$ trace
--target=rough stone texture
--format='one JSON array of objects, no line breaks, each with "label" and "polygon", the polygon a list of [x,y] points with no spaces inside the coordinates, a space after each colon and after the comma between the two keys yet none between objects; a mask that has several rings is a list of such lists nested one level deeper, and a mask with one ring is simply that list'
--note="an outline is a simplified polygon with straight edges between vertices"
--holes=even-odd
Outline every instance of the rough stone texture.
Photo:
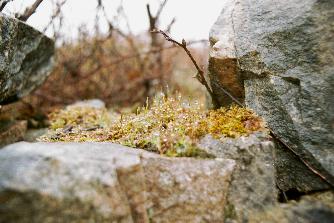
[{"label": "rough stone texture", "polygon": [[90,99],[88,100],[78,101],[73,104],[72,104],[66,107],[90,107],[100,109],[105,108],[105,104],[102,100],[98,99]]},{"label": "rough stone texture", "polygon": [[152,157],[148,159],[144,159],[143,164],[144,170],[146,174],[146,182],[148,193],[148,198],[150,201],[148,204],[149,215],[153,222],[161,223],[180,222],[190,222],[194,223],[211,222],[223,222],[225,199],[229,184],[231,173],[234,167],[234,161],[226,159],[218,160],[206,160],[206,161],[187,158],[181,158],[178,163],[173,159],[162,159],[159,157]]},{"label": "rough stone texture", "polygon": [[222,218],[227,190],[235,162],[227,159],[213,160],[198,160],[190,158],[167,158],[138,149],[134,149],[110,143],[29,143],[23,142],[8,146],[0,151],[0,222],[13,222],[17,223],[28,222],[148,222],[150,217],[151,222],[223,222]]},{"label": "rough stone texture", "polygon": [[30,142],[37,142],[40,137],[46,134],[47,134],[48,129],[46,128],[42,128],[38,129],[28,129],[25,135],[24,136],[23,141]]},{"label": "rough stone texture", "polygon": [[[245,103],[267,121],[269,126],[278,136],[285,143],[295,150],[298,155],[304,157],[311,165],[334,183],[334,96],[334,1],[330,0],[317,1],[313,0],[300,1],[296,0],[287,1],[257,0],[252,1],[230,0],[225,0],[222,13],[213,27],[210,36],[211,46],[211,57],[223,60],[238,60],[232,69],[230,63],[222,64],[216,70],[235,70],[227,76],[233,76],[232,80],[242,79],[245,91]],[[279,188],[285,191],[292,189],[296,189],[303,192],[328,188],[327,184],[312,173],[291,153],[284,148],[279,148],[276,153],[277,179]],[[231,84],[217,81],[222,74],[213,70],[210,75],[212,88],[216,93],[223,84]],[[223,105],[230,101],[224,101]]]},{"label": "rough stone texture", "polygon": [[215,54],[215,55],[211,54],[209,60],[209,66],[208,68],[209,72],[209,76],[214,94],[217,99],[220,106],[225,106],[229,105],[233,103],[232,99],[226,95],[222,88],[223,88],[235,97],[238,101],[243,102],[244,100],[244,94],[243,82],[241,78],[240,72],[236,58],[226,58],[222,55]]},{"label": "rough stone texture", "polygon": [[0,104],[5,104],[16,100],[28,94],[38,86],[42,84],[52,69],[54,49],[54,42],[50,39],[38,31],[24,23],[16,19],[12,18],[0,13]]},{"label": "rough stone texture", "polygon": [[15,122],[4,123],[0,122],[0,148],[6,145],[17,142],[23,140],[25,135],[27,131],[27,121],[13,121]]},{"label": "rough stone texture", "polygon": [[332,223],[334,219],[334,196],[333,192],[326,192],[313,195],[305,196],[298,202],[294,201],[290,201],[289,203],[281,204],[274,207],[270,207],[265,211],[261,213],[252,213],[249,220],[249,223]]},{"label": "rough stone texture", "polygon": [[277,201],[277,191],[275,181],[275,171],[273,157],[274,143],[269,139],[267,134],[258,132],[246,137],[241,137],[236,139],[230,138],[226,138],[222,139],[222,142],[214,139],[209,135],[202,139],[199,146],[207,152],[221,158],[233,159],[236,160],[236,167],[234,173],[233,171],[232,179],[227,198],[227,204],[225,207],[225,222],[247,222],[250,213],[262,211],[266,208],[274,205]]}]

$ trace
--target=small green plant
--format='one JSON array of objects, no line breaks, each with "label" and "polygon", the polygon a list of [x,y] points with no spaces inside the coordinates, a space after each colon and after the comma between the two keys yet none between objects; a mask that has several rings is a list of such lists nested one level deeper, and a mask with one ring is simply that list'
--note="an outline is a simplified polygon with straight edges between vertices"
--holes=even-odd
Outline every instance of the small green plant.
[{"label": "small green plant", "polygon": [[162,95],[154,99],[150,107],[148,103],[145,107],[139,108],[135,113],[117,114],[109,112],[105,109],[99,109],[88,107],[69,107],[63,110],[55,112],[50,115],[50,130],[48,134],[40,138],[41,141],[71,141],[78,142],[89,141],[100,142],[105,141],[117,143],[131,147],[140,148],[173,157],[185,156],[190,157],[207,157],[208,155],[197,147],[198,140],[209,133],[218,140],[222,137],[238,137],[243,135],[247,135],[255,131],[264,130],[265,128],[263,121],[250,110],[236,106],[207,111],[200,104],[187,102],[180,97],[166,97]]}]

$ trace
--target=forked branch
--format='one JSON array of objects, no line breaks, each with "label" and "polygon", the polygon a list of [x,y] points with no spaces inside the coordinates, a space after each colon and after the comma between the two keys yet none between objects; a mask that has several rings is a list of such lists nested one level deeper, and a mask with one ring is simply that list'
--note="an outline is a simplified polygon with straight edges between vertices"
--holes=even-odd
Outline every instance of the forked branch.
[{"label": "forked branch", "polygon": [[[181,43],[175,40],[165,33],[164,31],[160,30],[153,30],[150,32],[154,33],[163,35],[163,36],[166,40],[175,44],[182,48],[187,54],[191,60],[195,67],[197,71],[197,73],[195,77],[206,89],[210,95],[214,106],[216,107],[219,104],[217,99],[215,95],[211,89],[208,83],[205,78],[204,73],[204,72],[199,66],[196,61],[187,47],[187,44],[185,40],[183,38],[182,43]],[[237,100],[234,96],[230,94],[227,90],[223,89],[222,89],[227,96],[231,98],[234,102],[240,106],[243,106],[243,104]]]}]

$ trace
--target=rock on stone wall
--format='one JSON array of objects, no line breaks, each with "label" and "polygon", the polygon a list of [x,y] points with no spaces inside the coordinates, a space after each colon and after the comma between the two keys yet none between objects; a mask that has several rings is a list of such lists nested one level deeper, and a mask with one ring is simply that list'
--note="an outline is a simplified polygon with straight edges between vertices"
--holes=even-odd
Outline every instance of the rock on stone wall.
[{"label": "rock on stone wall", "polygon": [[168,158],[138,149],[134,149],[110,143],[30,143],[22,142],[7,146],[0,151],[0,222],[30,223],[73,222],[136,222],[140,223],[151,222],[191,222],[195,223],[206,222],[223,222],[225,199],[235,165],[235,161],[228,159],[218,159],[204,160],[189,158]]},{"label": "rock on stone wall", "polygon": [[[326,174],[333,182],[334,168],[334,35],[334,1],[330,0],[317,1],[313,0],[300,1],[296,0],[285,1],[263,0],[246,1],[236,0],[225,0],[222,13],[212,28],[210,36],[211,48],[209,69],[210,73],[211,85],[215,94],[220,95],[220,88],[225,86],[231,93],[240,98],[243,88],[245,92],[245,103],[268,122],[270,127],[282,141],[296,150],[299,155],[304,157],[312,166]],[[285,191],[293,189],[304,192],[328,188],[327,184],[308,170],[295,156],[281,145],[276,152],[277,182],[279,188]],[[221,95],[221,105],[226,105],[230,103],[226,96]]]},{"label": "rock on stone wall", "polygon": [[28,94],[38,86],[42,84],[51,71],[53,63],[54,46],[54,42],[43,34],[23,22],[0,13],[0,104],[5,104],[16,100]]},{"label": "rock on stone wall", "polygon": [[199,144],[199,147],[208,153],[220,158],[226,158],[236,160],[236,166],[233,172],[231,184],[227,195],[224,216],[225,222],[247,222],[250,214],[264,211],[268,208],[273,207],[277,202],[277,188],[275,182],[275,169],[273,161],[274,144],[266,133],[258,132],[246,137],[244,136],[237,138],[224,138],[221,140],[216,140],[211,137],[213,136],[208,135],[201,140]]}]

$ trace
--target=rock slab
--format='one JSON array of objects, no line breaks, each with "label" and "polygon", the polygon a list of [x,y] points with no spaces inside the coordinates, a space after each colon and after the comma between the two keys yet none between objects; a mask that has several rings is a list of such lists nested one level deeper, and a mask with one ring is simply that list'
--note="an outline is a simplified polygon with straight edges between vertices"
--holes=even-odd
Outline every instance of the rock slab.
[{"label": "rock slab", "polygon": [[0,151],[0,222],[13,222],[17,223],[36,222],[159,222],[223,222],[224,207],[227,190],[235,164],[233,160],[226,159],[214,160],[198,160],[190,158],[167,158],[138,149],[134,149],[110,143],[30,143],[22,142],[7,146]]},{"label": "rock slab", "polygon": [[[334,182],[334,46],[334,1],[330,0],[317,1],[313,0],[300,1],[296,0],[287,1],[257,0],[251,1],[227,0],[223,3],[223,11],[211,31],[210,37],[211,47],[211,62],[208,68],[213,67],[210,71],[211,86],[218,95],[222,86],[237,86],[232,89],[227,89],[237,97],[243,93],[239,89],[244,89],[245,103],[268,122],[269,126],[283,142],[295,150],[297,154]],[[277,180],[279,188],[284,191],[295,189],[302,192],[329,188],[327,184],[308,170],[296,157],[282,146],[276,153]],[[225,105],[231,102],[222,94],[221,99],[221,105]],[[233,84],[223,79],[228,78]]]},{"label": "rock slab", "polygon": [[252,213],[249,219],[248,223],[301,223],[332,223],[334,218],[334,193],[330,191],[326,192],[323,192],[310,195],[304,196],[298,201],[291,201],[287,203],[280,204],[274,207],[267,208],[264,212],[256,213]]},{"label": "rock slab", "polygon": [[208,153],[220,158],[228,159],[232,159],[236,161],[236,166],[232,175],[232,179],[226,199],[225,212],[224,218],[226,222],[248,222],[249,216],[253,213],[261,212],[272,206],[276,205],[278,192],[276,187],[275,170],[273,159],[275,145],[265,132],[259,132],[248,136],[244,136],[235,139],[231,138],[224,138],[220,140],[213,139],[210,135],[208,135],[200,141],[199,147]]},{"label": "rock slab", "polygon": [[53,65],[54,45],[54,41],[25,23],[14,18],[9,17],[0,12],[0,104],[6,104],[14,101],[28,94],[37,87],[41,85],[50,73]]}]

